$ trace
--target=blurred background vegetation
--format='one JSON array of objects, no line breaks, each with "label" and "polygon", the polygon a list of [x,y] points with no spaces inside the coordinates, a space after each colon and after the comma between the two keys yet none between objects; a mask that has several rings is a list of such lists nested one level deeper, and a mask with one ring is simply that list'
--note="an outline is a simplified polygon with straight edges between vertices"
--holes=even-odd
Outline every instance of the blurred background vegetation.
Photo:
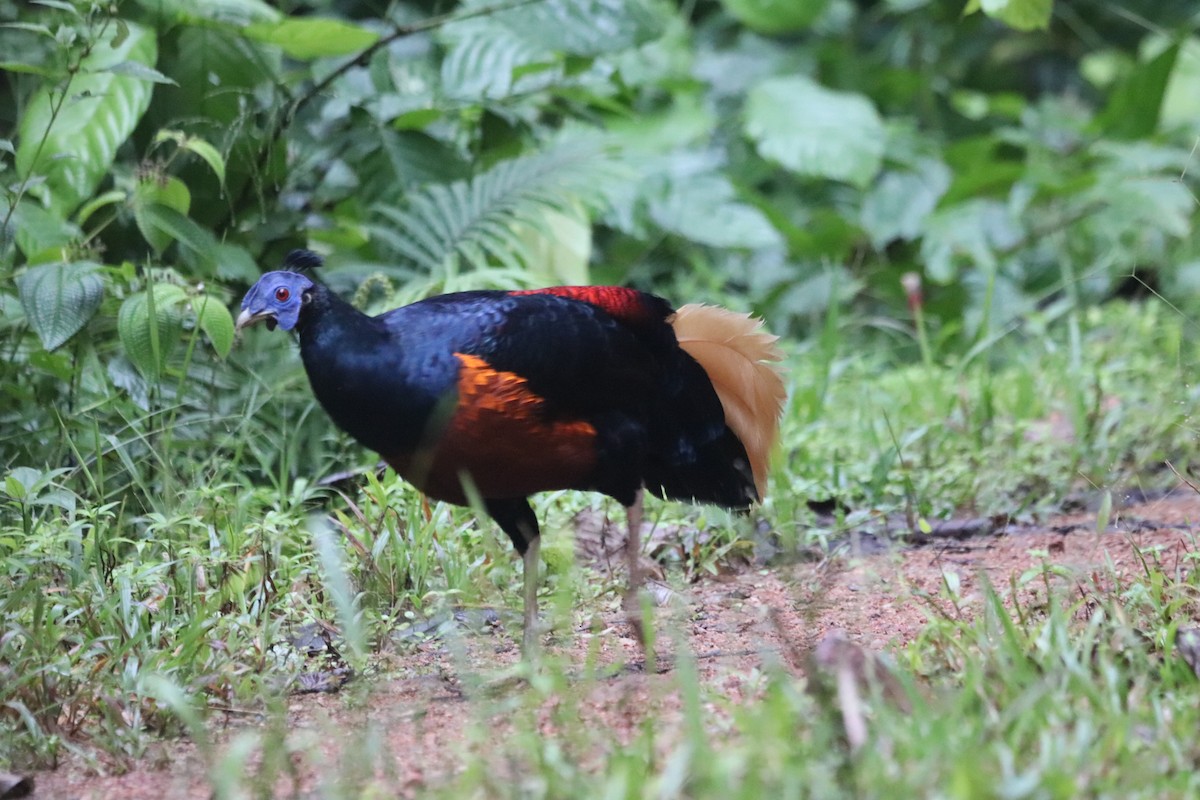
[{"label": "blurred background vegetation", "polygon": [[[143,667],[218,695],[255,686],[280,619],[324,615],[329,596],[299,591],[333,569],[302,528],[319,477],[371,459],[337,434],[313,402],[293,348],[256,331],[235,348],[230,309],[257,275],[300,245],[327,255],[323,279],[374,311],[440,291],[486,286],[618,283],[654,290],[676,302],[715,301],[762,314],[795,356],[785,463],[776,474],[774,525],[797,527],[805,497],[835,496],[937,516],[974,503],[989,511],[1066,493],[1080,471],[1111,482],[1109,470],[1193,452],[1192,428],[1157,414],[1131,416],[1115,444],[1110,377],[1094,368],[1133,329],[1145,345],[1120,373],[1151,409],[1166,396],[1139,371],[1160,347],[1180,370],[1171,403],[1193,404],[1184,373],[1196,363],[1183,320],[1200,286],[1195,194],[1200,120],[1200,14],[1189,0],[694,0],[536,0],[443,2],[199,0],[0,0],[0,576],[7,633],[0,641],[0,697],[22,713],[0,720],[41,753],[55,752],[67,707],[110,726],[109,747],[120,749],[161,707],[126,703]],[[372,482],[338,510],[348,528],[372,519],[355,586],[381,621],[429,601],[430,591],[461,592],[491,554],[480,584],[508,587],[514,574],[501,545],[455,515],[424,520],[411,493],[387,481]],[[1042,376],[1065,377],[1062,398],[1075,438],[1033,440],[994,422],[1005,415],[1033,423],[1053,412]],[[1032,448],[1020,474],[996,477],[939,449],[944,442],[989,450],[983,464]],[[837,383],[894,369],[873,405],[836,420],[860,398]],[[1159,310],[1094,317],[1108,299],[1165,297]],[[103,650],[113,694],[79,712]],[[923,447],[922,475],[909,472],[901,448]],[[1045,371],[1003,372],[1033,350]],[[40,590],[48,583],[65,587],[51,603]],[[387,503],[414,513],[389,517]]]},{"label": "blurred background vegetation", "polygon": [[[145,509],[174,478],[194,479],[198,445],[284,483],[326,461],[328,426],[307,404],[298,365],[270,349],[242,348],[229,364],[233,335],[228,307],[257,275],[298,245],[328,254],[327,281],[374,309],[442,290],[488,285],[608,282],[653,289],[679,303],[706,299],[747,307],[767,318],[776,332],[801,336],[824,327],[831,309],[864,348],[882,342],[897,361],[953,357],[1034,320],[1042,326],[1114,295],[1155,292],[1184,304],[1200,284],[1191,168],[1200,124],[1200,46],[1195,8],[1189,2],[1094,2],[914,0],[732,0],[674,5],[656,0],[535,0],[450,6],[432,3],[127,0],[119,4],[39,0],[0,4],[2,194],[0,198],[0,465],[70,467],[92,491]],[[922,293],[920,337],[909,306]],[[925,285],[902,287],[907,272]]]}]

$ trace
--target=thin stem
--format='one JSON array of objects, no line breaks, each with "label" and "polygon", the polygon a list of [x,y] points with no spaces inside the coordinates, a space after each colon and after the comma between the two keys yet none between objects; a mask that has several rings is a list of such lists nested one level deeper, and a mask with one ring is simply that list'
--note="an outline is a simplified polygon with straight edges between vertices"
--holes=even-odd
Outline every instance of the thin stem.
[{"label": "thin stem", "polygon": [[[51,113],[45,129],[37,145],[30,166],[38,165],[52,129],[59,116],[68,96],[71,84],[81,69],[83,62],[91,55],[96,43],[105,32],[112,21],[112,17],[105,17],[103,23],[95,33],[89,36],[77,60],[67,66],[67,75],[55,106],[55,95],[51,89]],[[20,183],[0,226],[0,231],[7,231],[16,208],[26,193],[31,182],[35,176],[32,170]]]}]

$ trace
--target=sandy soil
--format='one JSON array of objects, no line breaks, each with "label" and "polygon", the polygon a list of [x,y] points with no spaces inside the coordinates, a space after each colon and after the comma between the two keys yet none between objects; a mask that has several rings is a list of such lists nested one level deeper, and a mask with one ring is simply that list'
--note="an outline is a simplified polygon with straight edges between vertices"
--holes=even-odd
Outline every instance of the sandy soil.
[{"label": "sandy soil", "polygon": [[[936,603],[947,572],[957,575],[962,599],[959,611],[943,607],[941,613],[971,613],[978,605],[981,574],[1004,591],[1011,576],[1045,561],[1066,567],[1082,584],[1111,565],[1119,576],[1141,569],[1133,548],[1157,548],[1159,561],[1170,570],[1193,548],[1194,523],[1200,519],[1200,497],[1186,488],[1164,498],[1114,511],[1107,531],[1097,535],[1095,516],[1085,513],[1055,518],[1043,525],[1007,528],[999,533],[856,555],[850,548],[823,562],[743,571],[698,583],[655,612],[661,658],[658,672],[646,672],[635,640],[615,607],[584,630],[556,634],[548,647],[581,673],[590,665],[609,676],[580,682],[585,717],[625,738],[634,736],[647,713],[666,729],[679,717],[679,700],[670,690],[670,654],[686,646],[696,655],[701,679],[734,704],[754,696],[763,664],[778,663],[800,676],[815,645],[835,630],[870,651],[885,651],[906,645],[921,629]],[[520,690],[493,690],[482,701],[472,682],[477,675],[494,676],[519,659],[507,635],[455,637],[450,647],[435,642],[386,661],[378,677],[363,676],[337,693],[300,695],[290,699],[286,733],[295,782],[276,788],[276,795],[306,796],[327,776],[370,761],[358,732],[376,731],[394,769],[381,779],[382,796],[408,796],[463,769],[465,751],[487,754],[489,742],[480,740],[480,729],[492,737],[503,735],[505,698]],[[127,800],[210,797],[206,761],[193,743],[165,742],[137,763],[106,767],[124,774],[100,774],[69,756],[57,771],[34,774],[37,798],[121,798]],[[259,725],[254,714],[214,714],[213,733],[219,759]],[[557,724],[552,702],[539,711],[538,722],[548,732]],[[1036,601],[1041,585],[1032,581],[1023,601]],[[476,726],[482,714],[490,727]]]}]

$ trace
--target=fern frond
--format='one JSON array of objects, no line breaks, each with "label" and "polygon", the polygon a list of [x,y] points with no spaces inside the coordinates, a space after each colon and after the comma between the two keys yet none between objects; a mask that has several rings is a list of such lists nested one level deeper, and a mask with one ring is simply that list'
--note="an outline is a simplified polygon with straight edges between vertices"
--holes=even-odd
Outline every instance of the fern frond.
[{"label": "fern frond", "polygon": [[377,221],[368,226],[374,240],[392,256],[407,260],[430,273],[451,275],[459,265],[478,271],[497,265],[510,270],[522,270],[530,263],[530,253],[520,234],[522,228],[544,229],[544,210],[567,211],[596,201],[596,188],[613,165],[599,149],[566,144],[554,150],[507,160],[465,181],[427,185],[409,194],[403,207],[384,205],[376,206]]}]

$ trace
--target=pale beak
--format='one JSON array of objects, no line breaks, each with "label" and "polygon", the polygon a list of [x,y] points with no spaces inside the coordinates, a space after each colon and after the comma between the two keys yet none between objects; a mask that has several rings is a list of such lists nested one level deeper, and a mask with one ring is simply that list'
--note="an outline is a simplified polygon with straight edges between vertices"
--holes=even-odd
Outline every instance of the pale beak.
[{"label": "pale beak", "polygon": [[247,310],[242,310],[235,322],[235,331],[239,332],[244,328],[251,326],[261,321],[274,318],[274,313],[270,311],[264,311],[254,314]]}]

